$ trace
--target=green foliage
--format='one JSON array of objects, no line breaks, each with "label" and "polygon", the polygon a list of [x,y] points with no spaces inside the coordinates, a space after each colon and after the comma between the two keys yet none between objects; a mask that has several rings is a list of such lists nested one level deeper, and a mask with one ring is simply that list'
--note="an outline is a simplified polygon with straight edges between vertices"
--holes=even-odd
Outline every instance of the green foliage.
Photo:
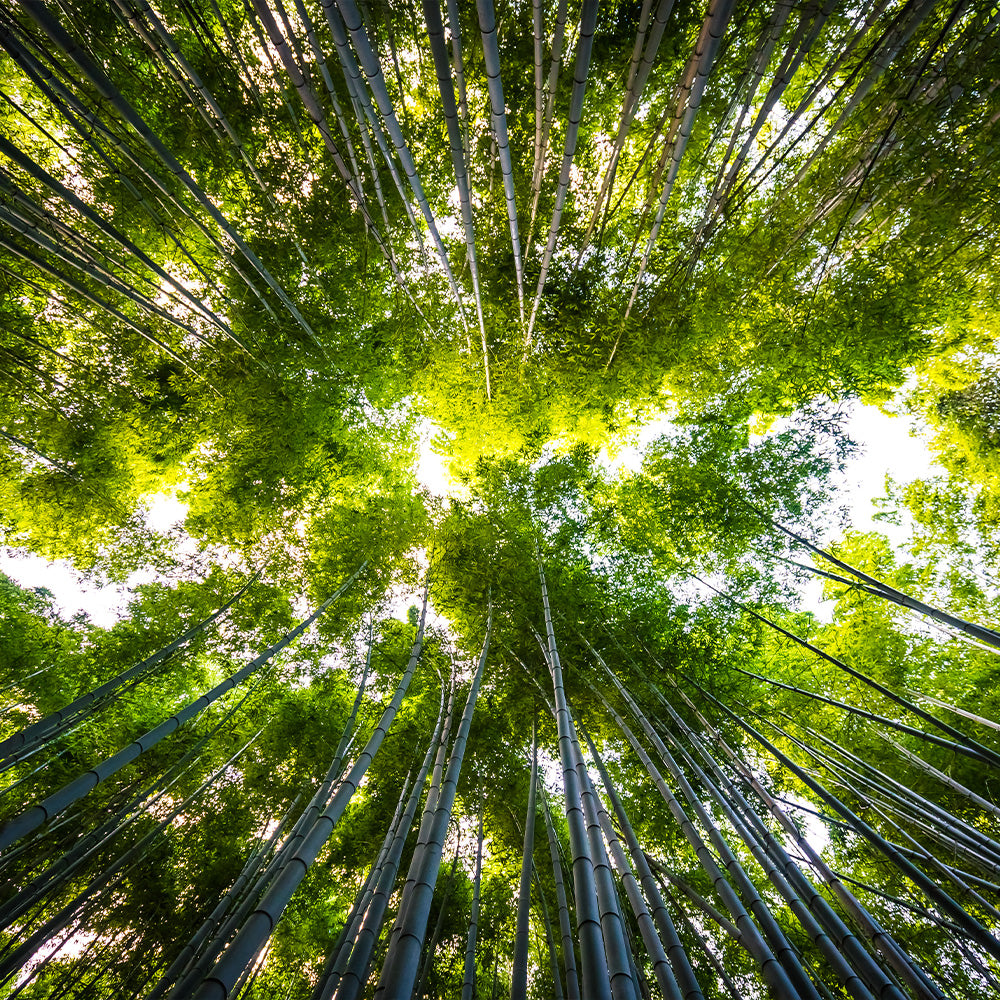
[{"label": "green foliage", "polygon": [[[0,338],[0,532],[7,544],[132,587],[132,601],[114,627],[61,619],[47,591],[26,591],[0,575],[0,741],[118,675],[221,606],[258,566],[262,575],[215,627],[4,771],[0,809],[7,820],[130,744],[268,648],[361,569],[353,585],[292,648],[13,849],[1,864],[14,893],[80,843],[90,852],[3,931],[12,946],[79,901],[62,954],[40,945],[24,997],[143,995],[279,826],[286,837],[330,767],[368,667],[346,760],[358,759],[411,656],[425,577],[433,611],[416,672],[384,745],[290,902],[241,997],[308,997],[452,693],[455,726],[490,619],[491,642],[429,920],[442,925],[423,988],[427,997],[460,995],[478,815],[486,829],[477,995],[506,993],[533,724],[568,885],[573,879],[546,629],[555,634],[569,707],[599,747],[644,850],[675,877],[666,900],[708,998],[724,995],[715,957],[748,997],[761,995],[758,961],[705,909],[726,905],[607,706],[634,719],[599,656],[682,760],[684,725],[703,734],[734,781],[742,764],[801,818],[820,813],[826,856],[895,939],[954,996],[990,996],[990,983],[955,942],[972,947],[835,808],[753,739],[750,724],[945,883],[954,879],[969,913],[995,930],[997,813],[984,766],[996,763],[1000,681],[994,652],[921,624],[862,585],[824,580],[830,615],[803,611],[793,594],[807,560],[777,525],[819,538],[838,498],[833,484],[852,448],[842,421],[852,400],[904,406],[929,425],[946,476],[889,488],[882,517],[913,529],[906,548],[848,529],[828,549],[862,571],[971,621],[995,626],[1000,545],[1000,434],[995,257],[1000,48],[988,4],[880,6],[794,5],[768,55],[772,8],[737,4],[711,67],[702,63],[706,4],[676,2],[625,138],[615,151],[642,4],[601,4],[568,187],[560,179],[572,105],[580,9],[571,5],[557,86],[535,122],[534,44],[523,5],[495,4],[525,288],[519,289],[475,5],[459,4],[466,111],[462,110],[480,296],[478,307],[427,30],[413,4],[365,3],[360,11],[402,133],[402,144],[354,100],[327,25],[327,3],[157,2],[158,35],[145,4],[63,1],[43,7],[70,33],[70,45],[38,22],[40,4],[0,11],[0,132]],[[840,997],[840,987],[709,789],[684,762],[702,803],[797,949]],[[536,841],[530,997],[552,995],[540,896],[556,917],[554,879],[541,833]],[[417,481],[417,434],[429,434],[452,472],[452,496],[432,497]],[[159,494],[186,504],[184,528],[155,532],[147,515]],[[615,475],[607,466],[653,418],[662,432]],[[873,687],[858,674],[960,727],[978,750]],[[133,846],[139,855],[87,903],[88,885]],[[259,13],[271,9],[298,69],[290,75]],[[555,5],[543,4],[543,78],[553,54]],[[543,257],[557,202],[562,217],[542,287]],[[957,822],[992,842],[962,851]],[[112,819],[123,826],[90,846],[85,833]],[[426,218],[435,218],[461,310]],[[614,150],[620,157],[606,202],[598,198]],[[949,811],[936,827],[916,795]],[[409,185],[406,146],[427,202]],[[326,65],[314,60],[307,20]]]}]

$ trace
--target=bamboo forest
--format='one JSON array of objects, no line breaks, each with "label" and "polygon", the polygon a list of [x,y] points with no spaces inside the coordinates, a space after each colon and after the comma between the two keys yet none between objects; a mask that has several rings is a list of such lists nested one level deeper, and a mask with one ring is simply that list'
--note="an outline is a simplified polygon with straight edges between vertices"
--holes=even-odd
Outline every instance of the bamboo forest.
[{"label": "bamboo forest", "polygon": [[[0,999],[377,1000],[983,1000],[1000,996],[1000,225],[1000,2],[964,0],[0,0]],[[890,427],[926,461],[910,472],[894,445],[864,494],[857,469]],[[109,616],[67,605],[55,581],[68,573],[85,593],[120,595]]]}]

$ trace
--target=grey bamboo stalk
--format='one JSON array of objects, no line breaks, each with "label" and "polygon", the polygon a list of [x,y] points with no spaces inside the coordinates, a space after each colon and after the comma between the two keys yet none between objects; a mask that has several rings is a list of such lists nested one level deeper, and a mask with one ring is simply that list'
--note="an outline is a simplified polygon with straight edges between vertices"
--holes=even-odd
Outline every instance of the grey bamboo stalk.
[{"label": "grey bamboo stalk", "polygon": [[563,959],[566,975],[566,992],[567,1000],[580,1000],[579,982],[575,958],[574,944],[563,876],[561,856],[549,810],[547,798],[543,787],[542,792],[543,809],[556,893]]},{"label": "grey bamboo stalk", "polygon": [[[729,745],[685,694],[675,684],[675,689],[693,711],[701,724],[723,750],[743,779],[757,794],[822,880],[830,889],[862,931],[897,973],[918,996],[928,996],[922,977],[913,966],[905,952],[846,887],[841,880],[825,863],[778,801],[769,793],[743,759]],[[844,938],[849,933],[845,927],[842,934],[838,929],[843,925],[834,911],[826,905],[825,899],[817,895],[814,899],[831,924],[837,928],[838,937]]]},{"label": "grey bamboo stalk", "polygon": [[551,57],[549,73],[545,84],[544,103],[544,114],[539,154],[534,166],[532,181],[532,205],[524,257],[528,258],[533,238],[537,209],[541,193],[541,180],[544,175],[552,124],[554,119],[556,90],[561,62],[567,15],[567,0],[559,0],[551,48]]},{"label": "grey bamboo stalk", "polygon": [[[352,170],[358,188],[363,189],[363,179],[345,116],[336,92],[330,72],[316,36],[314,25],[302,0],[294,0],[296,12],[306,31],[308,43],[312,52],[315,63],[319,66],[326,91],[334,111]],[[381,186],[376,177],[375,186],[380,206],[382,206]],[[284,24],[288,25],[287,15],[281,10]]]},{"label": "grey bamboo stalk", "polygon": [[440,939],[452,894],[455,886],[455,875],[458,863],[461,843],[461,829],[456,837],[456,846],[450,873],[450,878],[440,902],[438,916],[432,933],[426,945],[421,971],[412,995],[417,998],[422,998],[425,994],[426,981],[429,975]]},{"label": "grey bamboo stalk", "polygon": [[672,896],[668,889],[664,885],[664,893],[669,901],[675,906],[681,920],[688,929],[693,940],[697,941],[707,961],[717,974],[720,982],[724,985],[728,997],[732,1000],[744,1000],[744,996],[734,980],[728,974],[723,963],[709,946],[706,936],[700,928],[696,928],[691,919],[681,905]]},{"label": "grey bamboo stalk", "polygon": [[237,760],[263,731],[259,731],[232,755],[195,790],[170,811],[166,817],[89,881],[82,891],[39,927],[17,947],[5,955],[0,963],[0,983],[5,982],[27,963],[53,937],[75,921],[80,911],[93,905],[94,901],[106,893],[133,864],[144,856],[150,845],[179,816]]},{"label": "grey bamboo stalk", "polygon": [[[112,131],[94,114],[89,112],[44,66],[39,65],[0,23],[0,41],[25,73],[77,132],[83,144],[92,150],[136,200],[155,225],[202,277],[207,285],[219,291],[218,285],[174,234],[153,208],[151,201],[155,201],[163,208],[163,198],[185,219],[198,229],[205,239],[234,270],[260,302],[270,317],[276,317],[272,308],[238,262],[221,243],[217,235],[183,201],[170,191],[163,181]],[[100,132],[125,162],[130,163],[159,195],[151,199],[146,197],[103,148],[94,132]]]},{"label": "grey bamboo stalk", "polygon": [[[664,996],[670,1000],[680,1000],[681,994],[671,969],[662,943],[657,935],[653,921],[627,858],[604,806],[596,792],[587,770],[583,766],[582,771],[600,828],[607,843],[637,924],[658,984]],[[586,730],[581,727],[592,756],[596,759],[596,750]],[[624,931],[625,925],[624,916],[620,918]],[[631,946],[626,949],[631,954]],[[638,983],[634,989],[638,993]]]},{"label": "grey bamboo stalk", "polygon": [[604,174],[601,187],[577,256],[578,265],[586,251],[606,197],[610,200],[618,165],[640,100],[650,73],[668,19],[672,11],[674,0],[660,0],[647,39],[646,34],[652,0],[644,0],[629,70],[629,74],[617,132],[610,160]]},{"label": "grey bamboo stalk", "polygon": [[781,997],[798,998],[799,993],[790,980],[784,967],[773,953],[731,884],[717,864],[713,855],[635,735],[625,721],[602,695],[598,694],[659,790],[672,814],[711,880],[720,898],[733,917],[741,940],[751,953],[768,985]]},{"label": "grey bamboo stalk", "polygon": [[526,356],[531,346],[534,328],[548,271],[555,248],[563,209],[569,188],[570,173],[576,149],[586,90],[598,10],[598,0],[583,0],[580,29],[574,75],[574,81],[566,127],[566,137],[562,164],[556,191],[555,204],[549,230],[547,243],[542,260],[539,278],[526,334],[524,352]]},{"label": "grey bamboo stalk", "polygon": [[[840,773],[842,769],[834,765],[830,768],[836,776],[834,783],[850,792],[858,802],[863,803],[864,807],[880,817],[902,840],[910,845],[910,850],[894,845],[909,857],[913,857],[930,866],[943,875],[959,889],[959,901],[973,900],[994,921],[1000,921],[1000,911],[977,891],[950,866],[946,864],[920,842],[905,828],[892,818],[892,813],[909,822],[911,814],[881,799],[876,790],[874,798],[862,791]],[[868,788],[878,788],[874,783],[864,782]]]},{"label": "grey bamboo stalk", "polygon": [[[862,18],[853,27],[852,35],[827,61],[776,136],[762,153],[757,162],[737,188],[722,202],[723,208],[737,192],[745,199],[766,182],[780,162],[795,149],[804,136],[813,135],[816,125],[849,87],[860,70],[858,68],[847,74],[843,82],[810,121],[803,125],[801,120],[805,113],[819,98],[830,90],[838,72],[850,57],[854,56],[870,29],[891,20],[886,15],[890,0],[879,0],[864,11]],[[820,25],[814,24],[808,40],[803,46],[803,57],[809,53],[819,34]],[[835,4],[826,4],[817,17],[824,20],[837,9]],[[761,167],[767,162],[771,164],[751,187],[750,181]],[[798,135],[786,143],[786,137],[793,128],[798,129]],[[784,147],[782,155],[776,159],[771,156],[780,147]],[[796,68],[802,59],[797,59]]]},{"label": "grey bamboo stalk", "polygon": [[323,970],[312,993],[313,1000],[330,996],[342,977],[374,894],[384,865],[391,852],[410,793],[410,774],[408,774],[396,804],[396,808],[377,856],[358,892],[352,907],[337,939],[329,953]]},{"label": "grey bamboo stalk", "polygon": [[508,219],[510,229],[521,322],[524,323],[524,283],[514,186],[513,168],[511,159],[497,38],[497,29],[492,0],[476,0],[477,10],[482,38],[487,82],[492,112],[491,119],[503,180]]},{"label": "grey bamboo stalk", "polygon": [[[727,871],[732,877],[740,893],[747,900],[747,906],[757,919],[772,947],[776,950],[778,959],[794,987],[795,994],[819,1000],[815,986],[802,967],[801,962],[787,938],[730,848],[682,771],[630,693],[598,654],[590,647],[596,658],[641,725],[646,735],[681,789],[684,796],[699,819]],[[624,723],[601,693],[596,692],[622,729]],[[735,900],[724,891],[720,892],[735,918],[739,912],[731,907]],[[638,753],[640,747],[626,726],[622,730]],[[766,977],[768,969],[766,963],[761,969]],[[690,839],[694,829],[692,825],[687,831]],[[737,918],[737,924],[743,931],[743,926]]]},{"label": "grey bamboo stalk", "polygon": [[553,627],[543,566],[536,541],[535,557],[539,573],[546,633],[546,658],[553,684],[560,757],[562,767],[566,817],[569,830],[573,861],[572,865],[578,937],[581,956],[581,985],[586,1000],[611,1000],[611,985],[596,890],[594,868],[582,805],[582,796],[576,764],[578,751],[576,734],[566,700],[561,666]]},{"label": "grey bamboo stalk", "polygon": [[[662,899],[654,878],[627,815],[600,755],[588,734],[584,732],[590,751],[618,821],[647,899],[652,907],[650,915],[659,933],[658,941],[665,950],[665,958],[670,962],[673,972],[668,981],[657,965],[654,961],[654,970],[665,997],[680,995],[686,1000],[703,1000],[703,993],[695,976],[685,949]],[[606,810],[602,808],[600,814],[605,835],[611,844],[610,816],[605,824]],[[626,859],[616,857],[616,865],[622,873],[629,869]],[[647,935],[643,921],[634,909],[645,942]],[[654,951],[647,941],[647,954],[653,957]],[[633,896],[623,875],[630,900]]]},{"label": "grey bamboo stalk", "polygon": [[[7,183],[10,207],[4,209],[0,216],[11,229],[106,289],[119,295],[136,305],[139,309],[160,321],[203,343],[208,343],[205,337],[188,322],[163,308],[138,289],[139,283],[133,272],[133,280],[129,282],[97,259],[95,245],[75,233],[68,237],[69,227],[47,212],[12,183]],[[144,336],[152,342],[156,342],[178,360],[181,359],[147,329]],[[45,233],[40,226],[47,223],[54,232],[52,236]],[[197,369],[186,366],[200,378],[205,378]],[[141,329],[133,323],[133,329]]]},{"label": "grey bamboo stalk", "polygon": [[[985,762],[1000,768],[1000,755],[986,747],[971,737],[918,706],[868,675],[810,643],[740,602],[727,593],[707,583],[708,587],[761,622],[872,688],[890,700],[935,726],[972,750]],[[691,574],[694,579],[701,579]]]},{"label": "grey bamboo stalk", "polygon": [[7,847],[68,807],[81,798],[109,776],[117,772],[247,678],[295,639],[307,628],[340,596],[346,591],[367,565],[366,559],[355,573],[329,598],[318,607],[310,616],[240,670],[111,757],[104,760],[86,773],[12,819],[0,831],[0,849]]},{"label": "grey bamboo stalk", "polygon": [[361,14],[354,0],[336,0],[337,6],[353,42],[366,78],[397,154],[422,212],[451,288],[464,326],[466,322],[461,296],[432,212],[407,144],[398,123],[395,112],[388,94],[380,62],[370,43],[362,22]]},{"label": "grey bamboo stalk", "polygon": [[961,926],[965,932],[991,955],[1000,958],[1000,942],[977,920],[958,904],[918,867],[909,861],[871,826],[779,749],[754,727],[738,716],[696,682],[692,682],[722,711],[846,820],[856,832],[875,846],[892,863]]},{"label": "grey bamboo stalk", "polygon": [[968,622],[916,599],[874,577],[867,574],[812,543],[807,539],[771,518],[771,523],[782,532],[815,554],[874,588],[885,598],[972,636],[981,642],[996,648],[1000,648],[1000,634],[995,630]]},{"label": "grey bamboo stalk", "polygon": [[476,984],[476,954],[480,904],[483,838],[483,811],[482,803],[480,807],[476,858],[473,885],[473,892],[465,954],[463,981],[461,1000],[473,1000]]},{"label": "grey bamboo stalk", "polygon": [[594,869],[596,886],[613,1000],[639,1000],[623,918],[619,904],[614,878],[602,835],[599,814],[600,803],[595,792],[581,752],[577,743],[577,769],[581,790],[581,795]]},{"label": "grey bamboo stalk", "polygon": [[775,687],[808,697],[812,700],[830,705],[850,714],[873,721],[926,742],[932,743],[954,753],[958,753],[982,760],[981,755],[971,747],[944,738],[890,718],[791,684],[784,683],[754,672],[734,667],[737,672],[761,681]]},{"label": "grey bamboo stalk", "polygon": [[[89,289],[71,276],[49,264],[30,251],[5,237],[0,236],[0,245],[22,258],[30,262],[34,267],[61,282],[84,299],[106,312],[121,323],[158,348],[189,371],[198,380],[207,384],[219,395],[218,389],[206,380],[204,376],[180,355],[144,326],[136,322],[108,301]],[[9,222],[12,228],[19,231],[22,227],[18,220],[0,208],[0,220]],[[83,273],[87,273],[85,264]]]},{"label": "grey bamboo stalk", "polygon": [[1000,723],[960,708],[921,692],[905,691],[908,697],[921,699],[937,707],[942,708],[985,727],[1000,731]]},{"label": "grey bamboo stalk", "polygon": [[811,1000],[820,1000],[815,985],[803,967],[799,956],[713,820],[684,773],[631,695],[609,669],[608,675],[640,724],[644,732],[678,785],[690,807],[695,813],[736,888],[760,926],[798,995]]},{"label": "grey bamboo stalk", "polygon": [[74,842],[66,852],[21,888],[17,895],[0,907],[0,928],[5,928],[52,891],[54,887],[64,882],[80,867],[129,826],[145,815],[149,815],[154,807],[182,777],[192,763],[196,761],[207,744],[233,718],[255,691],[265,675],[258,675],[258,680],[231,709],[176,762],[162,775],[110,816],[107,821]]},{"label": "grey bamboo stalk", "polygon": [[[744,122],[756,97],[768,65],[793,7],[791,0],[777,0],[764,32],[762,43],[758,43],[757,52],[746,95],[737,121],[732,130],[727,148],[718,169],[711,196],[706,204],[704,212],[694,237],[695,245],[699,244],[718,203],[721,184]],[[807,18],[804,14],[800,20],[799,33],[803,33],[807,24]],[[744,155],[753,139],[745,139],[741,151]],[[694,256],[688,266],[687,279],[691,275],[694,265]],[[741,160],[737,159],[733,169],[738,173]],[[822,13],[816,15],[816,20],[822,20]],[[754,123],[761,120],[759,111]],[[751,127],[751,136],[757,133]]]},{"label": "grey bamboo stalk", "polygon": [[51,739],[83,714],[93,704],[101,701],[135,678],[140,677],[181,648],[195,636],[204,631],[227,612],[259,577],[264,567],[260,566],[232,597],[208,617],[191,626],[175,639],[145,659],[60,709],[31,724],[19,732],[0,742],[0,765],[6,767],[18,760],[21,755],[19,751]]},{"label": "grey bamboo stalk", "polygon": [[[44,66],[39,64],[0,23],[0,42],[50,103],[77,132],[82,143],[91,149],[149,216],[153,223],[201,275],[208,285],[218,289],[217,285],[158,215],[151,204],[154,199],[162,207],[161,197],[168,202],[201,233],[208,243],[229,263],[271,316],[275,315],[268,302],[204,221],[168,189],[163,180],[148,168],[99,117],[92,113]],[[153,198],[146,197],[105,150],[96,136],[97,131],[105,138],[126,163],[130,163],[159,195]]]},{"label": "grey bamboo stalk", "polygon": [[530,922],[532,859],[534,844],[537,774],[537,722],[532,723],[532,756],[527,811],[525,821],[514,950],[513,955],[510,1000],[521,1000],[526,996],[528,981],[528,953]]},{"label": "grey bamboo stalk", "polygon": [[541,0],[532,0],[533,51],[534,61],[535,105],[535,131],[533,153],[533,179],[540,167],[540,162],[545,104],[544,89],[544,69],[543,50],[544,14]]},{"label": "grey bamboo stalk", "polygon": [[[146,0],[132,0],[136,7],[148,21],[157,37],[164,43],[180,71],[177,76],[186,78],[212,114],[204,115],[210,126],[216,131],[216,121],[238,153],[241,161],[263,195],[270,209],[279,213],[287,224],[287,215],[256,168],[253,157],[249,153],[217,101],[180,50],[176,41],[157,16]],[[137,17],[132,14],[129,5],[122,0],[115,0],[116,5],[133,27],[145,37],[149,34],[139,26]],[[169,71],[169,62],[163,55],[161,50],[157,49]],[[148,43],[153,47],[151,38]]]},{"label": "grey bamboo stalk", "polygon": [[369,130],[375,139],[402,203],[421,254],[424,252],[423,234],[419,227],[395,161],[388,147],[388,142],[369,97],[359,68],[351,51],[346,30],[333,0],[321,0],[329,29],[335,45],[362,139],[368,155],[374,178],[379,176],[368,136]]},{"label": "grey bamboo stalk", "polygon": [[708,78],[712,70],[721,40],[734,8],[734,0],[713,0],[705,21],[703,37],[699,41],[699,58],[697,74],[691,87],[685,112],[672,145],[669,169],[660,196],[656,215],[625,313],[627,319],[634,303],[653,248],[656,242],[670,197]]},{"label": "grey bamboo stalk", "polygon": [[398,934],[390,942],[375,995],[386,1000],[409,1000],[414,984],[446,833],[451,817],[468,736],[488,653],[492,624],[492,605],[488,612],[484,644],[471,684],[464,711],[435,808],[434,824],[424,849],[415,852],[400,905],[400,915],[397,919]]},{"label": "grey bamboo stalk", "polygon": [[249,348],[233,334],[228,324],[180,282],[154,261],[125,234],[119,230],[93,209],[73,191],[44,169],[4,137],[0,135],[0,151],[47,188],[57,194],[104,233],[136,257],[164,282],[175,290],[200,315],[219,329],[235,342],[249,352]]},{"label": "grey bamboo stalk", "polygon": [[[554,1000],[565,1000],[565,994],[563,989],[562,976],[560,969],[549,909],[538,873],[537,867],[533,864],[532,869],[534,882],[542,915],[547,947],[550,963],[554,996]],[[543,963],[539,962],[540,968]]]},{"label": "grey bamboo stalk", "polygon": [[264,844],[249,856],[239,875],[192,937],[181,949],[161,976],[158,983],[145,999],[156,1000],[167,992],[184,974],[202,946],[221,923],[227,913],[246,888],[251,885],[260,869],[271,855],[292,814],[298,800],[291,805]]},{"label": "grey bamboo stalk", "polygon": [[461,131],[444,34],[444,27],[438,0],[423,0],[427,30],[433,56],[447,129],[451,156],[459,198],[460,208],[465,235],[470,273],[472,280],[482,347],[487,399],[492,398],[488,348],[485,330],[466,156]]},{"label": "grey bamboo stalk", "polygon": [[328,1000],[333,995],[339,1000],[356,1000],[367,981],[372,960],[372,954],[378,939],[395,882],[403,851],[436,750],[440,742],[444,723],[444,688],[442,684],[438,718],[403,817],[397,827],[390,851],[382,867],[370,901],[346,963],[341,970],[339,961],[334,970],[336,978],[332,975],[321,992],[318,988],[313,1000]]},{"label": "grey bamboo stalk", "polygon": [[433,817],[436,807],[447,758],[448,748],[454,717],[454,702],[457,689],[456,672],[454,666],[449,678],[447,707],[444,717],[443,727],[439,731],[439,736],[430,783],[422,814],[418,835],[418,844],[423,844],[433,823]]},{"label": "grey bamboo stalk", "polygon": [[[847,772],[860,777],[869,787],[877,789],[881,795],[886,796],[911,810],[911,816],[918,812],[953,843],[972,843],[985,865],[994,873],[1000,872],[1000,844],[983,831],[917,793],[908,785],[893,778],[880,769],[860,758],[821,733],[806,727],[810,736],[824,742],[844,758],[852,762],[867,773],[863,774],[849,768]],[[874,775],[877,781],[867,775]],[[897,749],[904,749],[897,744]]]},{"label": "grey bamboo stalk", "polygon": [[267,3],[262,0],[252,0],[253,7],[280,59],[307,112],[320,134],[326,147],[333,159],[339,173],[351,192],[366,222],[371,228],[382,249],[387,249],[374,227],[374,222],[368,210],[366,198],[358,177],[353,174],[345,161],[324,114],[309,84],[296,61],[290,48]]},{"label": "grey bamboo stalk", "polygon": [[233,941],[194,995],[195,1000],[225,1000],[243,969],[251,962],[268,940],[291,896],[302,880],[343,814],[399,711],[421,653],[427,612],[428,582],[424,589],[422,608],[415,640],[407,666],[390,702],[383,712],[376,728],[349,773],[345,776],[331,802],[305,835],[300,846],[283,868]]},{"label": "grey bamboo stalk", "polygon": [[[672,711],[672,716],[678,720],[682,730],[694,744],[726,788],[733,801],[750,822],[754,836],[775,861],[781,871],[826,929],[830,937],[847,956],[852,965],[858,970],[869,987],[878,997],[903,1000],[904,995],[895,984],[891,982],[869,953],[790,857],[779,840],[772,835],[769,829],[737,786],[717,763],[699,736]],[[713,739],[723,747],[734,763],[739,762],[741,772],[745,766],[716,732]],[[697,715],[703,726],[707,727],[708,723],[680,690],[675,688]]]},{"label": "grey bamboo stalk", "polygon": [[[858,1000],[874,1000],[874,995],[848,962],[837,943],[827,933],[808,909],[805,902],[759,843],[737,811],[720,791],[718,787],[686,752],[676,739],[670,737],[678,751],[682,753],[703,786],[715,800],[724,814],[789,907],[813,942],[830,964],[844,987]],[[684,724],[668,705],[674,723],[680,726]]]},{"label": "grey bamboo stalk", "polygon": [[315,340],[315,333],[278,283],[190,174],[186,171],[104,73],[80,48],[67,32],[52,16],[42,0],[23,0],[22,6],[55,45],[69,57],[98,91],[134,129],[155,155],[182,183],[226,234],[243,256],[271,289],[311,340]]},{"label": "grey bamboo stalk", "polygon": [[[186,318],[180,316],[143,293],[142,286],[156,287],[150,276],[138,272],[130,262],[115,259],[94,238],[76,229],[37,202],[21,188],[13,176],[5,171],[0,171],[0,188],[7,196],[10,207],[4,211],[4,220],[13,230],[27,237],[31,242],[107,289],[130,301],[144,312],[203,344],[210,345],[210,341],[192,322],[194,317]],[[165,299],[189,310],[189,304],[168,287],[162,293]]]}]

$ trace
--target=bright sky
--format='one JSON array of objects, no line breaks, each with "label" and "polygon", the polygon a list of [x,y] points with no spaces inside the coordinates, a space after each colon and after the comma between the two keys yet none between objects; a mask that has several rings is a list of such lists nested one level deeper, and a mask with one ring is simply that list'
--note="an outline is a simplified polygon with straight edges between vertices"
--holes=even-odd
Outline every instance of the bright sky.
[{"label": "bright sky", "polygon": [[[87,612],[95,624],[108,628],[121,618],[130,595],[130,588],[152,581],[155,577],[152,572],[142,572],[131,575],[125,588],[112,583],[101,588],[86,580],[65,559],[50,563],[38,556],[0,547],[0,571],[26,588],[44,587],[51,591],[60,610],[69,617],[81,611]],[[149,500],[148,524],[154,531],[163,532],[183,522],[188,507],[171,495],[157,495]]]},{"label": "bright sky", "polygon": [[[911,434],[907,419],[886,415],[874,406],[856,405],[845,430],[858,442],[858,456],[851,460],[845,473],[841,503],[848,508],[852,525],[860,530],[877,530],[887,534],[896,545],[906,540],[907,530],[871,519],[876,511],[871,500],[883,496],[886,472],[902,484],[933,473],[931,458],[922,439]],[[49,563],[42,558],[0,548],[0,570],[25,587],[46,587],[52,592],[61,611],[69,616],[85,610],[97,625],[108,627],[123,615],[130,588],[153,579],[150,574],[133,574],[125,588],[114,584],[100,588],[86,581],[65,561]],[[451,488],[446,461],[432,451],[431,443],[435,430],[428,421],[420,426],[421,441],[417,469],[418,479],[435,495],[446,496]],[[161,532],[183,522],[187,507],[171,495],[158,495],[150,499],[148,522],[153,529]],[[621,449],[608,464],[609,468],[638,468],[642,448],[666,429],[666,420],[649,424],[640,431],[636,445]],[[392,610],[404,619],[407,605],[419,599],[419,595],[399,595]],[[817,610],[819,584],[817,580],[814,594],[805,595],[805,605]]]}]

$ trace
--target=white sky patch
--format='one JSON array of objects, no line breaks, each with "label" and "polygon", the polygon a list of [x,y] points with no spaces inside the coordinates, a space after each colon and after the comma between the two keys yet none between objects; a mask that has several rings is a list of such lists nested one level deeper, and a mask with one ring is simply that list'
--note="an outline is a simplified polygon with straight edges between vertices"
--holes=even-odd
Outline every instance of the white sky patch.
[{"label": "white sky patch", "polygon": [[848,462],[843,481],[843,497],[850,509],[852,527],[859,531],[879,531],[889,536],[894,545],[904,542],[910,537],[909,527],[905,523],[901,528],[873,518],[877,510],[873,501],[885,495],[885,483],[887,475],[897,482],[905,484],[944,471],[935,462],[926,440],[905,417],[886,414],[876,406],[856,404],[844,430],[859,444],[858,454]]},{"label": "white sky patch", "polygon": [[25,589],[44,588],[50,591],[61,614],[69,618],[84,610],[95,624],[104,628],[110,627],[121,618],[130,595],[126,588],[111,584],[101,587],[87,581],[65,559],[49,563],[39,556],[14,549],[2,549],[0,553],[0,571]]},{"label": "white sky patch", "polygon": [[[124,585],[114,584],[99,585],[86,579],[68,560],[49,561],[20,549],[0,548],[0,571],[25,589],[44,588],[50,591],[60,612],[68,618],[84,611],[94,624],[102,628],[109,628],[124,617],[126,608],[136,586],[156,580],[156,573],[150,570],[141,570],[130,575]],[[163,533],[183,522],[188,507],[171,494],[157,494],[147,500],[146,524],[154,531]]]},{"label": "white sky patch", "polygon": [[[907,417],[886,413],[877,406],[853,403],[843,430],[857,445],[856,453],[845,463],[844,473],[832,479],[835,489],[834,502],[846,511],[850,528],[860,532],[878,532],[887,536],[895,549],[903,546],[912,535],[912,523],[903,511],[899,525],[875,519],[881,508],[875,502],[886,495],[886,476],[902,485],[943,472],[929,450],[926,434]],[[639,470],[645,450],[652,441],[671,430],[673,425],[668,414],[645,423],[625,446],[613,450],[603,449],[597,459],[607,473],[613,476]],[[829,622],[835,602],[821,600],[823,582],[817,577],[800,584],[801,607]],[[826,546],[842,537],[843,531],[839,523],[831,523],[816,543]],[[776,420],[771,431],[782,429],[786,422]]]},{"label": "white sky patch", "polygon": [[428,419],[422,419],[415,425],[420,437],[417,453],[417,461],[414,473],[419,482],[435,497],[446,497],[450,496],[468,498],[468,491],[454,480],[450,473],[450,461],[434,450],[434,439],[442,432]]},{"label": "white sky patch", "polygon": [[[886,495],[886,476],[898,483],[905,484],[943,472],[929,450],[926,438],[905,417],[887,414],[874,405],[855,404],[843,430],[858,444],[856,454],[846,463],[844,473],[839,479],[837,500],[847,510],[850,529],[860,532],[878,532],[887,536],[893,548],[898,549],[912,537],[912,522],[908,516],[901,517],[899,525],[875,519],[880,509],[875,502]],[[823,580],[817,576],[800,584],[801,606],[824,621],[831,621],[835,602],[822,600]],[[842,537],[843,532],[839,525],[831,524],[817,543],[826,546]]]}]

